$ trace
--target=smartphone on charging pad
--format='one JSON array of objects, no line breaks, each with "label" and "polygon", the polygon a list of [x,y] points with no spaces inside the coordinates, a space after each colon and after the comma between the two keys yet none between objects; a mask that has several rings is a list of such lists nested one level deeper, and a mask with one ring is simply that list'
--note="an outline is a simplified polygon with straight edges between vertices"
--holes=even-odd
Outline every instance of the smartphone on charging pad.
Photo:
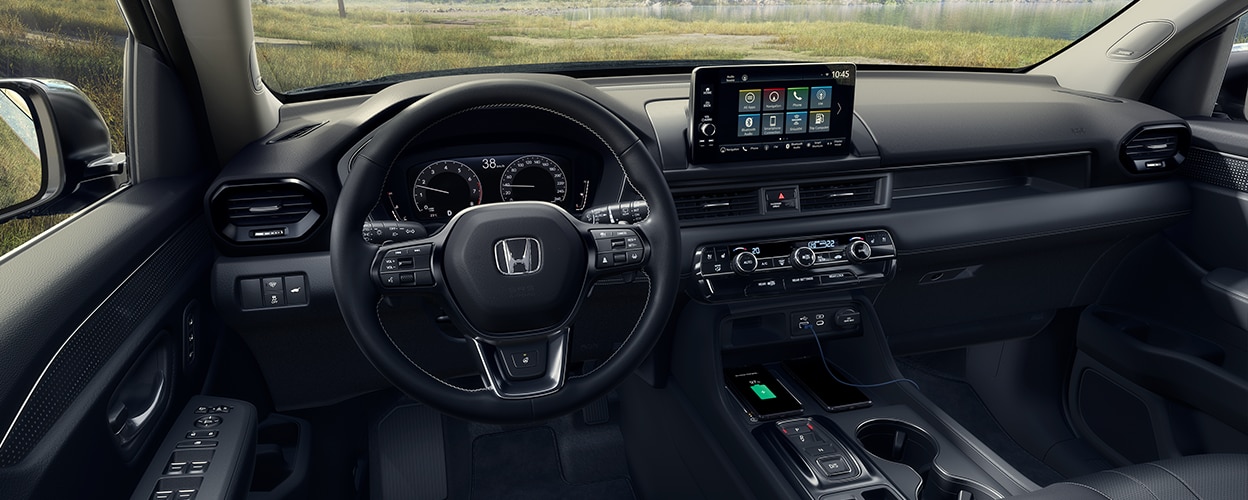
[{"label": "smartphone on charging pad", "polygon": [[759,420],[764,420],[800,414],[802,410],[802,404],[762,365],[754,365],[745,367],[725,370],[725,385],[738,399],[750,415]]},{"label": "smartphone on charging pad", "polygon": [[823,359],[816,357],[808,357],[786,361],[784,365],[787,371],[810,393],[815,397],[825,410],[832,412],[836,412],[868,407],[872,405],[872,401],[858,388],[837,381],[828,371],[832,370],[842,381],[848,379],[833,367],[826,365]]}]

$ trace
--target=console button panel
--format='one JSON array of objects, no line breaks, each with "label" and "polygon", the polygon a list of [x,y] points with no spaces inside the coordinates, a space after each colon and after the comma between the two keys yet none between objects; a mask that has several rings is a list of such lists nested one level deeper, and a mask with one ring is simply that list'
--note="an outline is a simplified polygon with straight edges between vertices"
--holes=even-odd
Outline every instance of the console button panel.
[{"label": "console button panel", "polygon": [[849,289],[884,284],[895,272],[897,252],[892,235],[887,230],[877,229],[792,239],[718,244],[699,247],[695,253],[694,275],[698,290],[696,295],[707,301],[735,300],[827,290]]},{"label": "console button panel", "polygon": [[862,475],[863,471],[851,457],[853,456],[819,423],[808,417],[777,422],[775,426],[807,465],[818,474],[819,482],[830,484],[852,479]]}]

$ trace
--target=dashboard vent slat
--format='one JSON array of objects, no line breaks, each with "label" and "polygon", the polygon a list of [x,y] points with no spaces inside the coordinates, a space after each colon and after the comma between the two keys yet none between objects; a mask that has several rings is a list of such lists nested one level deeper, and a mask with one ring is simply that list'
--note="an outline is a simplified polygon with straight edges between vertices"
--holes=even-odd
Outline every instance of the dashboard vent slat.
[{"label": "dashboard vent slat", "polygon": [[318,193],[305,184],[295,179],[226,185],[220,188],[210,203],[214,224],[220,235],[226,239],[238,243],[248,243],[290,240],[305,236],[318,224],[326,211],[324,202]]},{"label": "dashboard vent slat", "polygon": [[1164,125],[1144,128],[1135,133],[1121,146],[1120,153],[1122,162],[1128,169],[1138,172],[1169,170],[1176,167],[1182,161],[1190,133],[1186,127],[1175,125]]},{"label": "dashboard vent slat", "polygon": [[754,215],[759,214],[759,198],[757,189],[743,189],[741,190],[686,193],[675,194],[674,198],[679,220],[683,221],[723,217]]},{"label": "dashboard vent slat", "polygon": [[799,186],[799,198],[801,202],[801,208],[803,212],[871,206],[877,205],[878,179],[855,179],[855,180],[823,182],[819,183],[803,184]]}]

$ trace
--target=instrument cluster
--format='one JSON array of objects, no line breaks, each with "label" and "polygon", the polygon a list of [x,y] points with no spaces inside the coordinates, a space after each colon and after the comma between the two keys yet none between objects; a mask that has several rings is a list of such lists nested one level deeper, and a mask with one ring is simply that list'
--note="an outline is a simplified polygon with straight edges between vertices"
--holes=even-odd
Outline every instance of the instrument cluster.
[{"label": "instrument cluster", "polygon": [[575,215],[584,210],[590,200],[593,177],[579,172],[574,159],[556,154],[513,153],[436,159],[416,161],[405,169],[399,179],[393,180],[387,193],[391,214],[396,220],[431,221],[448,220],[460,211],[479,204],[518,201],[543,201],[557,204]]}]

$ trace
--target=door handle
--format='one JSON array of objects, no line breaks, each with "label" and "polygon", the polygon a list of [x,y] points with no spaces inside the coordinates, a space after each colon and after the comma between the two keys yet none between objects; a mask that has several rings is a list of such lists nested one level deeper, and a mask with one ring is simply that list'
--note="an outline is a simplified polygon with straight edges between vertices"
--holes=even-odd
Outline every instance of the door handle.
[{"label": "door handle", "polygon": [[165,399],[165,395],[167,391],[165,378],[163,373],[153,374],[156,379],[150,395],[144,397],[139,401],[117,401],[109,412],[109,427],[119,445],[124,446],[130,443],[153,417]]}]

